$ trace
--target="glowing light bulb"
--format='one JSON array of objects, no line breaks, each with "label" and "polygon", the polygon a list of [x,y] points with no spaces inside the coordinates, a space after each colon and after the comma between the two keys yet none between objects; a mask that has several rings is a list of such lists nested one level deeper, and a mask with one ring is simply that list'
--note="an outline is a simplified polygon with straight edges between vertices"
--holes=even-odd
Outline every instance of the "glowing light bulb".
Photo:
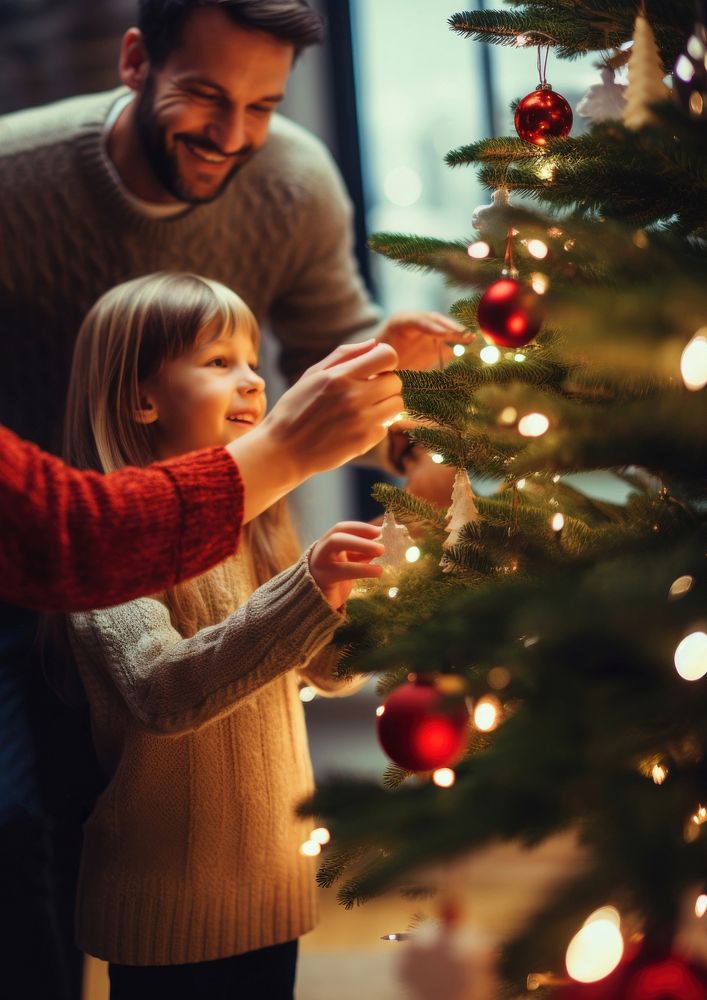
[{"label": "glowing light bulb", "polygon": [[526,479],[522,478],[518,480],[516,484],[517,488],[521,490],[525,488],[526,484]]},{"label": "glowing light bulb", "polygon": [[312,701],[316,698],[316,693],[313,688],[305,686],[300,689],[299,695],[300,699],[303,703],[307,703]]},{"label": "glowing light bulb", "polygon": [[455,344],[452,349],[455,357],[461,357],[465,355],[466,349],[464,345],[460,344]]},{"label": "glowing light bulb", "polygon": [[454,770],[450,768],[439,768],[433,772],[432,779],[437,786],[444,788],[449,788],[455,783],[456,777]]},{"label": "glowing light bulb", "polygon": [[559,483],[561,477],[559,474],[555,474],[552,478],[552,482],[555,484]]},{"label": "glowing light bulb", "polygon": [[700,391],[707,383],[707,337],[702,334],[707,332],[707,328],[702,328],[691,340],[685,348],[681,356],[680,369],[684,384],[691,391]]},{"label": "glowing light bulb", "polygon": [[697,918],[702,918],[707,911],[707,895],[703,894],[699,894],[695,902],[694,912]]},{"label": "glowing light bulb", "polygon": [[696,681],[707,675],[707,634],[701,631],[696,631],[685,637],[678,645],[675,651],[674,658],[675,667],[679,675],[687,681]]},{"label": "glowing light bulb", "polygon": [[676,579],[672,584],[669,591],[669,596],[672,598],[677,598],[689,592],[694,584],[694,578],[689,575],[685,575]]},{"label": "glowing light bulb", "polygon": [[321,827],[313,830],[310,835],[310,840],[322,846],[323,846],[329,843],[331,839],[331,835],[328,829]]},{"label": "glowing light bulb", "polygon": [[421,550],[416,546],[411,546],[406,550],[405,554],[405,558],[407,562],[412,564],[418,561],[421,555]]},{"label": "glowing light bulb", "polygon": [[433,453],[431,457],[432,462],[436,464],[443,464],[444,460],[444,456],[438,453]]},{"label": "glowing light bulb", "polygon": [[565,519],[563,514],[558,512],[552,516],[550,523],[552,530],[556,532],[560,532],[563,530],[565,523]]},{"label": "glowing light bulb", "polygon": [[664,782],[668,774],[668,769],[662,765],[657,764],[652,767],[651,774],[652,779],[656,785],[662,785]]},{"label": "glowing light bulb", "polygon": [[528,252],[537,259],[544,259],[548,253],[548,247],[541,239],[532,239],[527,242]]},{"label": "glowing light bulb", "polygon": [[500,359],[501,353],[497,347],[489,345],[483,348],[480,352],[479,356],[484,363],[491,365],[497,363]]},{"label": "glowing light bulb", "polygon": [[299,847],[300,854],[306,857],[315,857],[321,853],[321,845],[313,840],[307,840]]},{"label": "glowing light bulb", "polygon": [[390,587],[387,592],[390,599],[392,599],[396,598],[399,592],[399,588],[395,587]]},{"label": "glowing light bulb", "polygon": [[511,406],[506,406],[501,412],[499,416],[499,423],[506,425],[514,425],[518,416],[517,410]]},{"label": "glowing light bulb", "polygon": [[548,158],[537,166],[536,172],[538,177],[543,180],[551,181],[554,179],[556,168],[554,162]]},{"label": "glowing light bulb", "polygon": [[607,920],[612,923],[618,928],[620,928],[621,920],[619,912],[615,907],[608,905],[595,910],[588,916],[584,922],[584,926],[599,920]]},{"label": "glowing light bulb", "polygon": [[603,917],[591,920],[583,926],[571,940],[566,953],[566,966],[569,976],[576,981],[586,983],[596,982],[606,977],[617,967],[622,958],[624,947],[622,935],[614,920]]},{"label": "glowing light bulb", "polygon": [[539,295],[544,295],[549,286],[549,278],[544,274],[539,272],[535,272],[530,275],[531,288]]},{"label": "glowing light bulb", "polygon": [[550,425],[550,421],[544,414],[538,413],[532,413],[526,415],[519,420],[518,425],[518,430],[521,435],[527,437],[538,437],[543,435],[548,429]]},{"label": "glowing light bulb", "polygon": [[483,732],[489,732],[495,729],[499,723],[500,706],[497,700],[491,696],[487,696],[479,700],[475,707],[473,716],[474,724],[479,731]]},{"label": "glowing light bulb", "polygon": [[529,43],[528,37],[524,34],[519,34],[516,38],[516,47],[526,47]]},{"label": "glowing light bulb", "polygon": [[385,712],[385,705],[381,705],[376,708],[376,715],[377,717],[381,717]]},{"label": "glowing light bulb", "polygon": [[522,353],[518,352],[520,353],[516,353],[513,357],[513,360],[519,363],[523,363],[526,359],[526,355]]},{"label": "glowing light bulb", "polygon": [[486,258],[489,254],[491,249],[489,244],[482,240],[473,243],[469,246],[467,251],[469,256],[474,259],[481,259]]}]

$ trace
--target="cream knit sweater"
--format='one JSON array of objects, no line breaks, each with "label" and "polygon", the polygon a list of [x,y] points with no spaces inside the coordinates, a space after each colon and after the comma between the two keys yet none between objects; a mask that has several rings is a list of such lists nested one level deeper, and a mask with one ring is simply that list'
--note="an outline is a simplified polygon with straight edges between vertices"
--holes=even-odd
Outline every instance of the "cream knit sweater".
[{"label": "cream knit sweater", "polygon": [[85,827],[77,910],[77,942],[84,951],[112,962],[133,965],[177,964],[217,959],[297,938],[314,926],[316,914],[312,862],[298,853],[312,826],[294,815],[295,805],[312,792],[313,783],[298,683],[300,676],[325,693],[350,693],[356,688],[331,676],[338,653],[328,643],[343,618],[329,608],[308,570],[307,555],[253,593],[241,554],[202,576],[196,582],[209,618],[194,623],[195,635],[183,636],[173,628],[166,605],[159,599],[140,599],[111,609],[71,615],[70,635],[90,705],[96,749],[109,781]]}]

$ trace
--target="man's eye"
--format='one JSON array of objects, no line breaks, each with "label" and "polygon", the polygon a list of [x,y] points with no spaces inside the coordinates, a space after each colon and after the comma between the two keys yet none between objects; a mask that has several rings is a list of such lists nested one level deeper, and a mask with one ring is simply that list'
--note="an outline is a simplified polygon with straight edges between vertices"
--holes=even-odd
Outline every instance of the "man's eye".
[{"label": "man's eye", "polygon": [[210,92],[206,92],[193,88],[189,88],[188,93],[192,96],[197,98],[203,100],[213,101],[217,99],[218,95],[214,93]]}]

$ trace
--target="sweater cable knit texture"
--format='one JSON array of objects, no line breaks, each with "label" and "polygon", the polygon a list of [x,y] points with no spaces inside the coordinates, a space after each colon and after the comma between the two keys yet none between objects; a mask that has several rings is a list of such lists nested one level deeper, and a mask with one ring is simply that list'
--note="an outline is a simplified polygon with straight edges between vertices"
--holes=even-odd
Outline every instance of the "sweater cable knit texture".
[{"label": "sweater cable knit texture", "polygon": [[239,554],[196,580],[206,617],[177,632],[163,600],[148,597],[109,610],[71,615],[71,636],[90,706],[96,750],[110,781],[85,827],[77,913],[77,940],[84,951],[112,962],[131,965],[157,965],[207,961],[291,940],[314,927],[316,913],[312,862],[298,854],[312,824],[295,816],[295,806],[313,789],[302,704],[297,694],[300,676],[325,694],[351,693],[357,686],[332,676],[338,653],[328,643],[343,617],[330,609],[308,570],[308,555],[252,593],[245,558]]}]

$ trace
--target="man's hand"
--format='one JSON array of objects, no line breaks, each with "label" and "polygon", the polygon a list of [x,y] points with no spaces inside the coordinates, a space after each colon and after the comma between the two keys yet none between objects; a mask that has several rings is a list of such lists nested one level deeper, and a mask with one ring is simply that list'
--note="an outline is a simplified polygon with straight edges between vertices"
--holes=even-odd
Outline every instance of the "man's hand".
[{"label": "man's hand", "polygon": [[454,320],[437,312],[401,312],[393,315],[387,322],[378,338],[380,342],[388,344],[396,350],[399,358],[399,368],[404,369],[424,369],[448,363],[454,356],[448,342],[468,343],[474,336],[465,327]]},{"label": "man's hand", "polygon": [[358,579],[380,577],[383,571],[383,566],[370,562],[384,553],[384,547],[380,541],[381,531],[379,527],[363,522],[340,522],[324,534],[312,548],[309,558],[309,571],[333,610],[339,610],[349,597],[354,581]]}]

